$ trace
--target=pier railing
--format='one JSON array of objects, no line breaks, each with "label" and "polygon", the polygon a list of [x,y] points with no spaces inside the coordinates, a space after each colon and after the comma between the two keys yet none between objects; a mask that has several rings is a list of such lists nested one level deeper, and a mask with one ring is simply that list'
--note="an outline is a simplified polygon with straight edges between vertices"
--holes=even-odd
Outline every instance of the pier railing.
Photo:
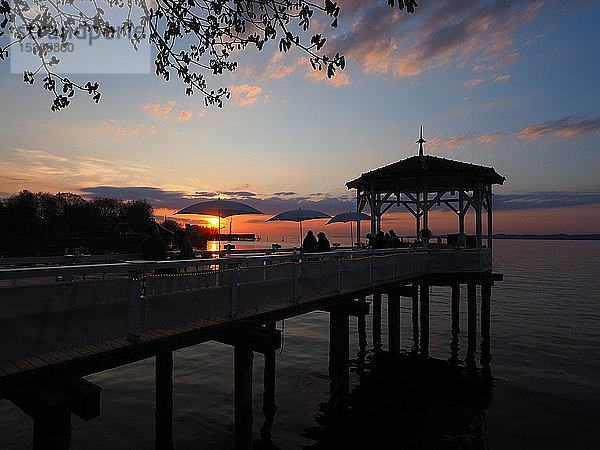
[{"label": "pier railing", "polygon": [[75,346],[118,338],[136,339],[145,330],[166,328],[199,320],[226,316],[232,320],[273,309],[359,291],[405,280],[430,273],[484,272],[491,269],[491,251],[470,249],[387,249],[383,250],[342,251],[314,254],[286,254],[233,256],[216,259],[202,259],[155,262],[133,261],[109,264],[93,264],[50,267],[0,268],[0,360],[15,359]]}]

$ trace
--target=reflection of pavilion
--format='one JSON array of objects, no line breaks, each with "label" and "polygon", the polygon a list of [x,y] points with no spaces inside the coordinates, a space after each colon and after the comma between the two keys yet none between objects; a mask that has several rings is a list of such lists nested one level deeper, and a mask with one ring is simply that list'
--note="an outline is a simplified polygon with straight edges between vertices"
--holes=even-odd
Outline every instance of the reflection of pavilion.
[{"label": "reflection of pavilion", "polygon": [[[492,184],[503,184],[505,179],[492,168],[422,154],[424,141],[421,128],[420,138],[417,142],[419,146],[419,155],[364,173],[360,177],[346,183],[349,189],[357,189],[357,211],[362,212],[368,204],[372,216],[370,233],[374,234],[381,230],[381,217],[393,206],[404,206],[415,218],[416,237],[420,237],[422,228],[429,228],[429,211],[436,206],[445,205],[458,216],[458,236],[465,236],[465,217],[471,207],[475,214],[475,248],[482,249],[483,224],[483,211],[487,211],[487,244],[490,249],[492,245],[492,216],[493,212],[492,191]],[[360,236],[360,224],[356,235]]]}]

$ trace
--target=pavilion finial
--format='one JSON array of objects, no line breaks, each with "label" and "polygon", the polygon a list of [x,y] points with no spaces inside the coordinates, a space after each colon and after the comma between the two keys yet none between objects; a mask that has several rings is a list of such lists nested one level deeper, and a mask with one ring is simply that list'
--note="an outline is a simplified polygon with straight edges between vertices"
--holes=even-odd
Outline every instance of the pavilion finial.
[{"label": "pavilion finial", "polygon": [[420,128],[420,136],[416,143],[419,144],[419,156],[423,156],[423,144],[427,142],[423,137],[423,125],[421,125]]}]

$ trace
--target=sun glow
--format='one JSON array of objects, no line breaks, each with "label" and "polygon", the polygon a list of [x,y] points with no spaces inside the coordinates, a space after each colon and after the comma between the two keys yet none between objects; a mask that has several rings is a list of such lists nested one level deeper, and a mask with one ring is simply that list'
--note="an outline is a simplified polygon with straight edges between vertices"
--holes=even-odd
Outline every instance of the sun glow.
[{"label": "sun glow", "polygon": [[219,218],[217,217],[212,217],[207,220],[212,228],[217,228],[219,224]]}]

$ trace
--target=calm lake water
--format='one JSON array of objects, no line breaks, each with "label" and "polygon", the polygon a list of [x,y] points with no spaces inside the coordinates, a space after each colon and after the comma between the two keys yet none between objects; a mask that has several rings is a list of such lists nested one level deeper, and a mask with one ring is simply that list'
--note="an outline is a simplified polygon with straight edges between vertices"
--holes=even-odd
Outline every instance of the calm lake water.
[{"label": "calm lake water", "polygon": [[[418,407],[419,392],[411,394],[417,405],[398,416],[425,437],[433,430],[444,438],[437,441],[416,441],[399,432],[394,439],[378,439],[376,448],[596,449],[600,448],[600,339],[600,241],[518,241],[500,240],[495,242],[494,271],[504,274],[504,281],[496,283],[492,291],[491,369],[494,381],[490,399],[477,407],[474,420],[479,438],[474,440],[464,424],[457,424],[457,411],[473,410],[471,403],[460,405],[445,391],[439,393],[432,383],[430,391],[440,396],[429,403],[435,406],[424,410]],[[329,397],[328,360],[328,313],[316,312],[278,323],[284,330],[283,347],[277,356],[277,412],[272,432],[273,443],[280,449],[311,448],[330,448],[315,441],[315,429],[323,431],[322,407]],[[233,447],[233,353],[230,347],[211,342],[175,352],[174,384],[175,447],[179,449],[226,449]],[[90,381],[102,386],[102,416],[85,423],[73,415],[72,449],[154,449],[154,361],[150,359],[88,377]],[[450,355],[450,288],[432,287],[431,292],[431,324],[430,355],[446,361]],[[30,449],[32,421],[7,401],[0,401],[0,449]],[[256,440],[262,421],[262,356],[256,354],[254,366],[254,426]],[[410,299],[402,302],[402,348],[408,351],[412,345]],[[460,358],[464,359],[466,346],[466,292],[463,288],[461,304]],[[358,351],[357,318],[351,318],[351,358],[356,359]],[[374,432],[355,423],[339,423],[337,433]],[[382,302],[383,347],[387,349],[386,300]],[[402,389],[402,374],[389,371],[385,378],[394,381]],[[371,316],[367,320],[368,349],[372,349]],[[354,370],[351,374],[351,390],[359,386],[360,378]],[[386,404],[386,414],[395,415],[395,405]],[[377,411],[379,404],[366,406]]]}]

